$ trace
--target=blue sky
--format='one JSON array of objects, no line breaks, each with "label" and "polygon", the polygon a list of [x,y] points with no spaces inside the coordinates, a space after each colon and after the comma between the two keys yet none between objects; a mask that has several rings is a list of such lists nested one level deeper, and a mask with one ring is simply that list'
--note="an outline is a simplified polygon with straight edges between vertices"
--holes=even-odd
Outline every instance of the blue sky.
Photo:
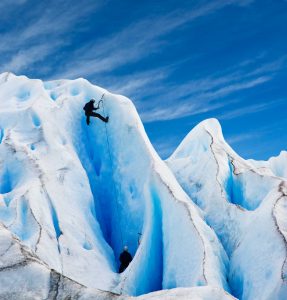
[{"label": "blue sky", "polygon": [[185,136],[198,122],[211,117],[219,118],[225,138],[238,153],[245,158],[265,159],[287,149],[287,0],[227,0],[201,1],[147,0],[143,1],[125,0],[72,0],[68,1],[58,0],[43,1],[33,0],[1,0],[0,5],[1,14],[0,25],[0,72],[9,71],[45,80],[83,77],[95,84],[130,97],[136,105],[150,139],[163,158],[167,158]]}]

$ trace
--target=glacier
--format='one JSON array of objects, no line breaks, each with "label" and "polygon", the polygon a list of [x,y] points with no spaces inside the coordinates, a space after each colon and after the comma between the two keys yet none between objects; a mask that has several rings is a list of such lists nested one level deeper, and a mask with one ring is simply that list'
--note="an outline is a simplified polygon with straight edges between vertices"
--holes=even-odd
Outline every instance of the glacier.
[{"label": "glacier", "polygon": [[283,162],[284,152],[278,158],[274,158],[266,162],[247,161],[238,156],[224,140],[220,125],[216,119],[210,119],[201,123],[188,134],[167,162],[180,184],[193,201],[202,209],[206,222],[214,229],[229,257],[229,271],[227,275],[232,294],[240,299],[287,299],[287,268],[286,263],[287,221],[287,183],[285,178],[274,175],[279,175],[278,161],[281,169],[287,167]]},{"label": "glacier", "polygon": [[286,179],[287,179],[287,167],[286,169],[287,163],[287,151],[281,151],[279,155],[276,157],[272,157],[267,161],[261,161],[251,160],[250,158],[250,162],[258,168],[267,172],[271,175],[277,176],[278,177],[282,177]]},{"label": "glacier", "polygon": [[[84,79],[43,81],[3,72],[0,80],[0,299],[151,299],[286,299],[287,291],[286,279],[287,270],[286,263],[287,239],[286,204],[287,187],[286,176],[286,156],[283,151],[280,156],[265,162],[247,161],[238,156],[224,140],[219,123],[215,119],[206,120],[193,129],[167,161],[162,160],[151,145],[135,107],[129,99],[93,85]],[[103,98],[100,114],[109,115],[110,121],[106,124],[97,119],[91,119],[91,124],[87,127],[82,107],[89,100]],[[118,274],[118,256],[127,244],[134,259],[124,273]]]}]

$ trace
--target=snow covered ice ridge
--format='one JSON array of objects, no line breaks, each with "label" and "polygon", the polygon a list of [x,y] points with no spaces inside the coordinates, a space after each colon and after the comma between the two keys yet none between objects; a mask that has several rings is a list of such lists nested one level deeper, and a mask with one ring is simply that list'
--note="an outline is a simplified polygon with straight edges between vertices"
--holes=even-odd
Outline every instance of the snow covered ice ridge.
[{"label": "snow covered ice ridge", "polygon": [[272,158],[266,162],[257,162],[253,160],[246,161],[237,155],[224,140],[220,125],[216,119],[210,119],[199,124],[188,134],[167,162],[177,179],[192,201],[200,207],[207,223],[213,228],[220,240],[229,258],[229,264],[227,277],[232,294],[240,299],[287,299],[287,205],[286,152],[282,151],[278,158]]},{"label": "snow covered ice ridge", "polygon": [[[287,292],[286,241],[287,224],[286,217],[286,170],[280,165],[286,160],[285,153],[267,162],[244,161],[224,142],[219,124],[214,120],[208,120],[198,125],[183,142],[167,162],[163,162],[156,153],[147,137],[140,119],[131,101],[123,96],[115,95],[82,79],[43,82],[4,72],[0,77],[0,299],[7,299],[174,299],[243,299],[286,299]],[[107,126],[98,119],[93,119],[87,127],[82,107],[90,98],[99,99],[104,95],[100,113],[111,117]],[[128,245],[134,259],[124,273],[118,274],[118,257],[124,245]],[[138,233],[143,234],[138,246]]]}]

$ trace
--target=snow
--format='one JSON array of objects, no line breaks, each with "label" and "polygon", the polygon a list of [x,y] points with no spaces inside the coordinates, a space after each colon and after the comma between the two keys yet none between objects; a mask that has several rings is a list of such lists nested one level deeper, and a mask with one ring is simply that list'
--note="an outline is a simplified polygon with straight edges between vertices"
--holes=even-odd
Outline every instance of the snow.
[{"label": "snow", "polygon": [[270,173],[269,174],[287,179],[287,151],[281,151],[279,155],[276,157],[272,157],[267,161],[260,161],[250,160],[251,163],[256,167],[262,170],[267,170],[265,171]]},{"label": "snow", "polygon": [[[3,225],[0,231],[4,236],[1,247],[13,240],[22,249],[26,249],[24,257],[21,251],[13,252],[13,247],[2,251],[7,254],[0,256],[1,265],[9,263],[7,255],[27,261],[26,257],[33,257],[33,263],[19,267],[13,263],[8,277],[15,278],[16,285],[6,280],[6,270],[0,268],[0,281],[7,286],[0,289],[0,295],[17,297],[22,292],[29,298],[52,298],[57,294],[59,298],[69,295],[77,295],[81,298],[109,299],[112,295],[121,300],[159,290],[187,287],[191,290],[159,292],[158,298],[166,299],[165,293],[188,299],[211,299],[216,294],[228,299],[229,285],[227,281],[228,258],[222,245],[213,229],[205,223],[203,212],[186,194],[168,167],[159,157],[149,141],[135,108],[130,100],[122,96],[113,94],[82,79],[44,82],[4,72],[0,77],[0,123],[1,133],[0,156],[1,172],[0,193],[0,221]],[[111,117],[108,125],[92,117],[90,126],[86,125],[83,106],[91,98],[100,99],[104,93],[104,98],[100,113]],[[128,245],[134,259],[124,273],[118,274],[118,257],[124,245]],[[140,246],[138,244],[138,233],[142,234]],[[199,286],[207,287],[199,290],[192,289]]]},{"label": "snow", "polygon": [[180,288],[169,290],[165,290],[158,292],[151,293],[137,298],[139,300],[160,299],[171,300],[175,299],[194,300],[233,300],[237,299],[233,297],[227,293],[223,290],[218,288],[205,286],[205,287],[182,288]]},{"label": "snow", "polygon": [[[212,119],[202,122],[191,131],[168,160],[163,162],[150,143],[134,105],[124,96],[113,94],[82,79],[49,81],[45,82],[4,72],[0,77],[0,298],[51,299],[69,297],[79,299],[231,299],[286,299],[287,291],[287,206],[286,151],[266,162],[247,161],[238,156],[225,141],[218,120]],[[91,117],[91,124],[87,127],[83,108],[84,104],[92,98],[99,99],[103,98],[99,113],[111,117],[108,124]],[[124,245],[128,246],[134,259],[124,273],[118,275],[119,257]]]},{"label": "snow", "polygon": [[[246,161],[237,155],[224,140],[220,125],[216,119],[210,119],[201,123],[190,132],[167,161],[168,165],[174,173],[178,181],[190,197],[190,201],[194,202],[202,209],[206,222],[214,229],[229,257],[229,264],[228,279],[232,294],[241,299],[286,299],[287,292],[286,273],[286,258],[287,246],[286,231],[287,227],[286,220],[286,189],[287,183],[282,177],[277,177],[270,167],[266,162],[264,170],[253,161]],[[276,170],[279,171],[279,162]],[[282,157],[275,162],[281,161]]]}]

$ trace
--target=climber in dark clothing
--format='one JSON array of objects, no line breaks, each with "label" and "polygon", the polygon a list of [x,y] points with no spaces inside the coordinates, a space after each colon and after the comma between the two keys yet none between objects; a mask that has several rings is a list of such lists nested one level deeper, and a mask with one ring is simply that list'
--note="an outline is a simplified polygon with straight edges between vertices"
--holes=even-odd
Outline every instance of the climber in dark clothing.
[{"label": "climber in dark clothing", "polygon": [[125,270],[128,266],[132,260],[132,256],[131,255],[128,251],[128,247],[126,246],[125,246],[123,251],[120,255],[120,259],[119,257],[121,264],[119,269],[119,273],[121,273],[125,271]]},{"label": "climber in dark clothing", "polygon": [[90,123],[90,116],[96,117],[100,119],[104,122],[107,123],[109,119],[108,115],[106,118],[99,114],[94,112],[94,110],[98,110],[99,108],[99,103],[96,108],[94,105],[95,101],[96,100],[92,99],[87,103],[86,103],[83,109],[84,109],[86,117],[86,122],[88,126]]}]

